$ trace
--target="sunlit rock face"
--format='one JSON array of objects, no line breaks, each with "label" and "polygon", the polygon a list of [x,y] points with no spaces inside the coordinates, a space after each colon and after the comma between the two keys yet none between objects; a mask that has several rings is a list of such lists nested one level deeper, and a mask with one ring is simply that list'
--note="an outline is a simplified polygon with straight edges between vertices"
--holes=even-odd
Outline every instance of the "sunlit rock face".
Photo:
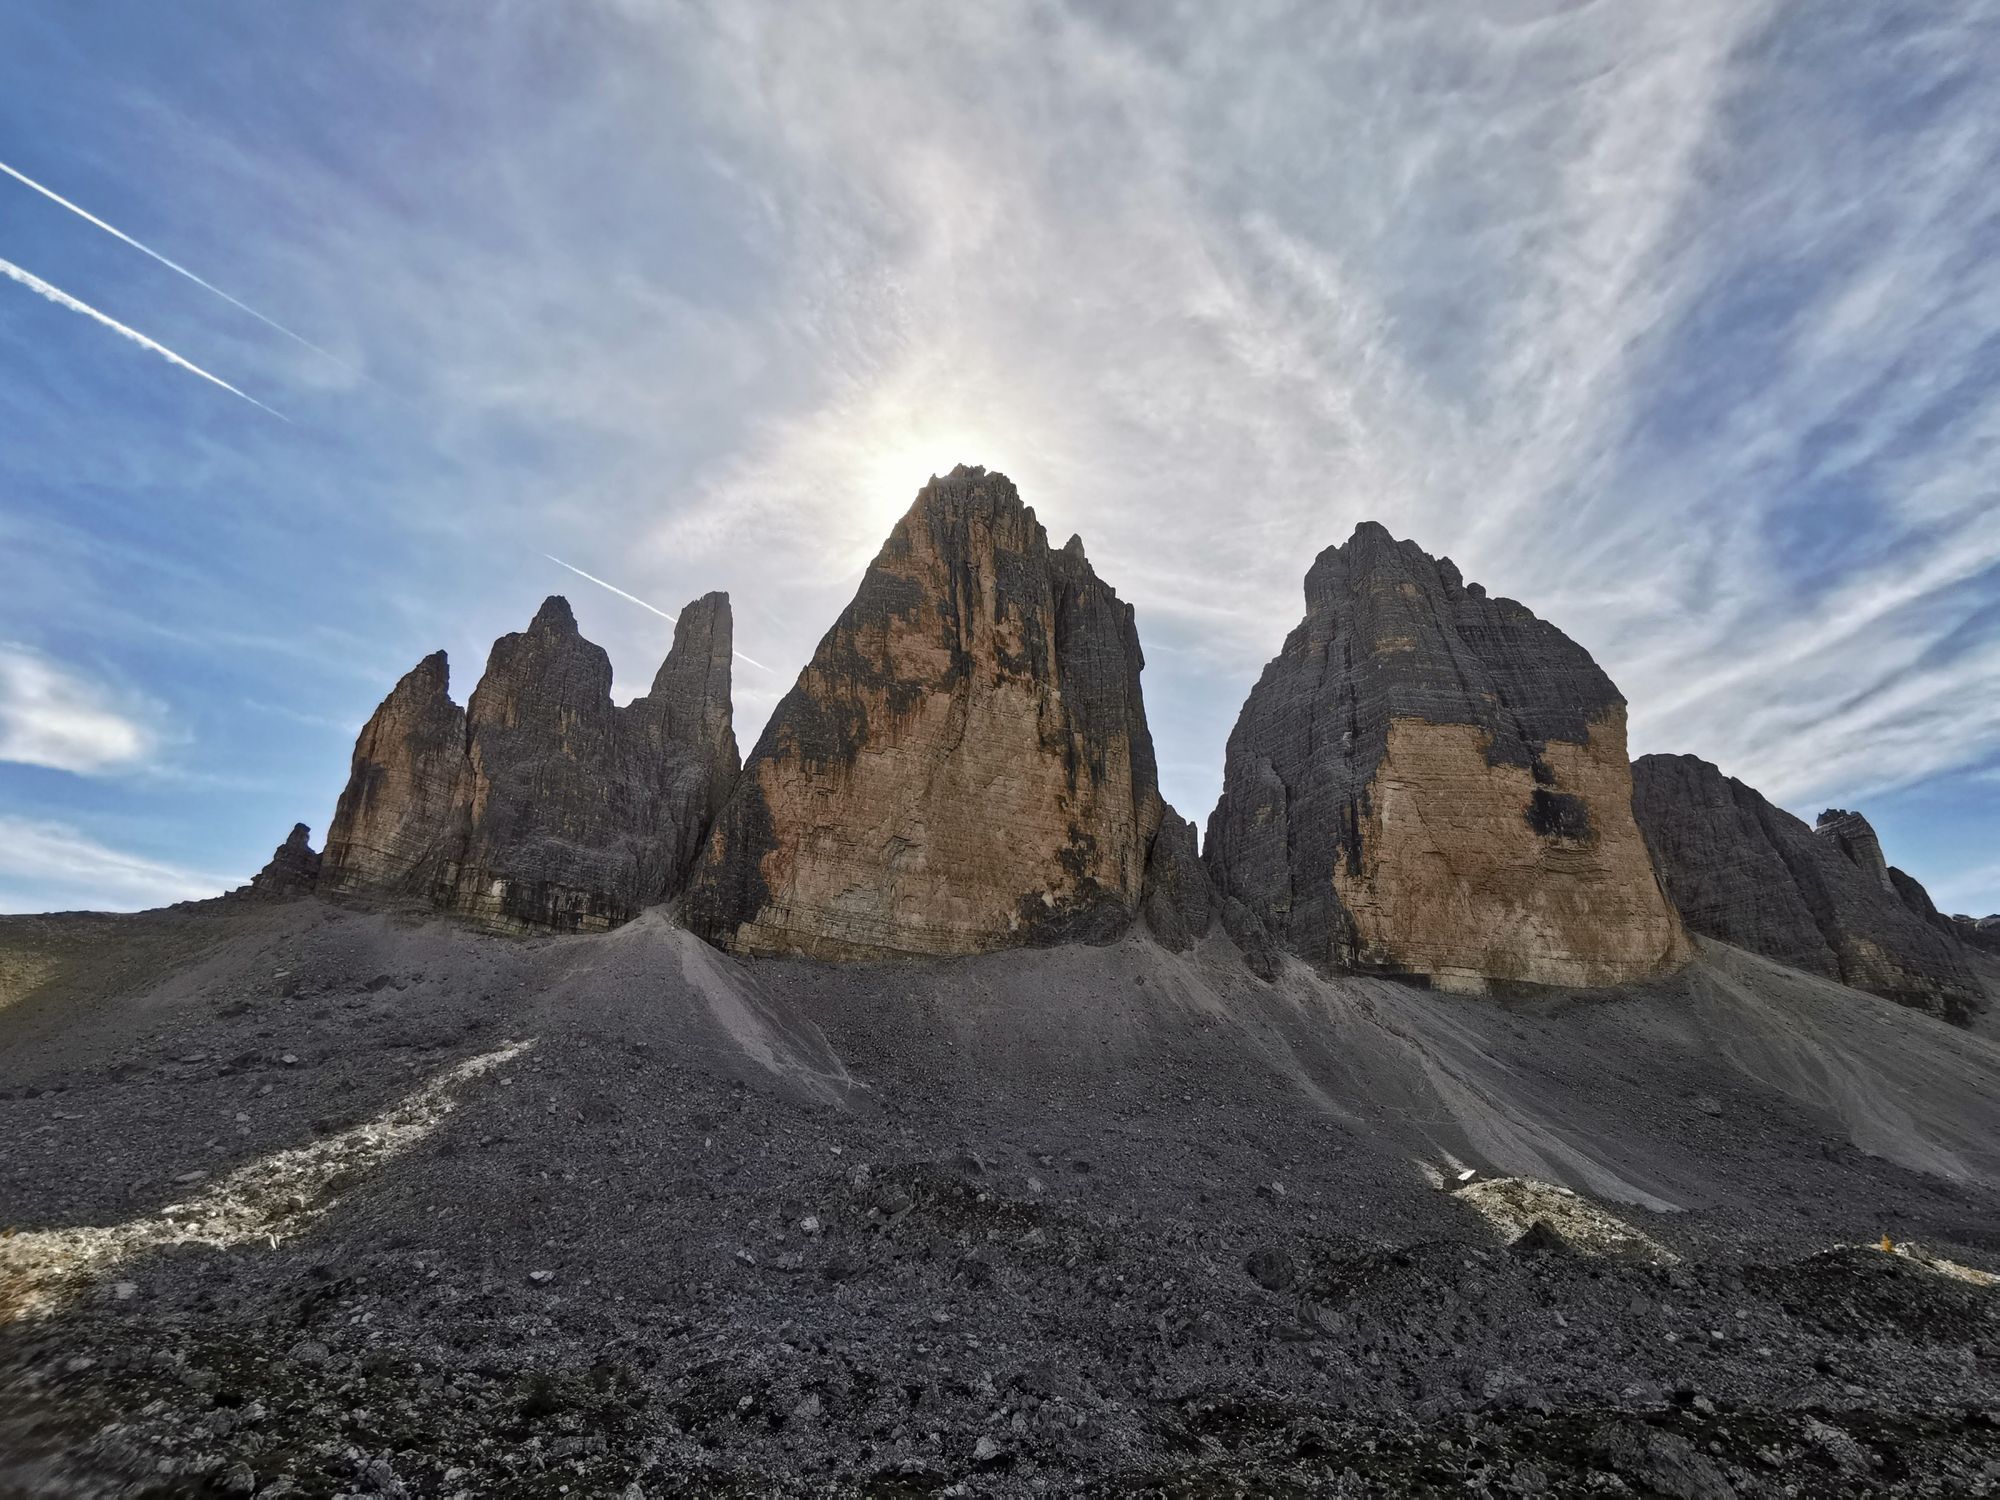
[{"label": "sunlit rock face", "polygon": [[926,485],[867,570],[856,593],[770,720],[713,830],[683,907],[691,927],[735,951],[863,960],[905,954],[956,954],[1115,936],[1133,919],[1162,806],[1140,689],[1141,655],[1131,609],[1094,573],[1077,538],[1057,550],[1005,476],[962,466]]},{"label": "sunlit rock face", "polygon": [[500,637],[465,710],[450,702],[444,653],[430,657],[401,682],[363,730],[330,835],[321,888],[333,894],[412,899],[504,929],[603,930],[679,892],[705,831],[739,768],[730,707],[731,619],[726,595],[712,594],[688,606],[677,623],[674,644],[649,693],[620,709],[610,701],[611,667],[604,650],[582,638],[566,600],[550,597],[525,631]]},{"label": "sunlit rock face", "polygon": [[448,657],[441,650],[423,659],[398,682],[364,727],[354,748],[349,779],[339,798],[323,856],[320,889],[329,894],[412,898],[428,902],[451,886],[464,848],[468,804],[465,711],[450,698]]},{"label": "sunlit rock face", "polygon": [[1648,755],[1634,763],[1636,813],[1668,891],[1690,929],[1890,999],[1962,1021],[1983,1003],[1983,992],[1918,882],[1885,864],[1878,839],[1858,813],[1822,818],[1819,832],[1708,762],[1689,755]]},{"label": "sunlit rock face", "polygon": [[1441,987],[1477,991],[1493,979],[1589,987],[1659,974],[1683,962],[1689,949],[1633,820],[1623,698],[1586,652],[1520,605],[1463,582],[1456,568],[1370,522],[1316,560],[1306,579],[1306,614],[1250,694],[1228,742],[1223,796],[1210,819],[1204,857],[1224,898],[1241,904],[1278,945],[1316,964],[1428,976]]}]

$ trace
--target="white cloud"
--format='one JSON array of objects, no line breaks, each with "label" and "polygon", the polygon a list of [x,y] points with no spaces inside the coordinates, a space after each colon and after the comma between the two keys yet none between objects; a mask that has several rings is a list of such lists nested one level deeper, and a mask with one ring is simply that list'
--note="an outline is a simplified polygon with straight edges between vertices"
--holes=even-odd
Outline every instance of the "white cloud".
[{"label": "white cloud", "polygon": [[0,760],[40,766],[89,775],[133,769],[146,761],[160,742],[157,733],[130,704],[123,704],[110,690],[81,677],[24,646],[0,642]]},{"label": "white cloud", "polygon": [[97,309],[10,261],[0,258],[0,273],[54,304],[87,317],[143,348],[159,355],[171,364],[185,370],[282,420],[288,420],[268,406],[154,339]]},{"label": "white cloud", "polygon": [[0,815],[0,909],[15,911],[70,909],[125,911],[160,907],[176,901],[209,898],[242,883],[241,879],[205,873],[113,849],[63,823]]}]

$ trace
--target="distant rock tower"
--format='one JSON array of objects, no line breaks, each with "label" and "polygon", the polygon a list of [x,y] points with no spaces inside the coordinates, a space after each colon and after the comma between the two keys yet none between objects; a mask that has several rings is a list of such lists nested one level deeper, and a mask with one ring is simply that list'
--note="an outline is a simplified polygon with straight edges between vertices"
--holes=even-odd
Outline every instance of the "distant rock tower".
[{"label": "distant rock tower", "polygon": [[715,592],[685,607],[650,693],[621,708],[610,702],[611,666],[604,650],[581,637],[566,599],[552,595],[525,631],[500,637],[465,710],[451,701],[446,655],[436,652],[406,675],[363,728],[327,841],[320,886],[328,894],[412,901],[460,913],[500,929],[604,930],[677,893],[739,766],[730,704],[731,620],[727,595]]}]

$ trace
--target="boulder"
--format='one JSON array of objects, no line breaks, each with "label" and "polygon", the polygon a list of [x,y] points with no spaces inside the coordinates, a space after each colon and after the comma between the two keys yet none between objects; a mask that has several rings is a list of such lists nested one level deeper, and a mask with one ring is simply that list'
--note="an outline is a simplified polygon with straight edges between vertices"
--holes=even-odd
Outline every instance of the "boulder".
[{"label": "boulder", "polygon": [[712,832],[682,906],[692,930],[731,950],[853,960],[1114,938],[1133,920],[1162,807],[1140,689],[1141,655],[1131,610],[1092,570],[1078,538],[1057,550],[1005,476],[962,466],[926,485],[866,571],[858,589],[766,726]]},{"label": "boulder", "polygon": [[726,595],[712,594],[688,606],[677,621],[674,643],[648,694],[621,708],[610,702],[611,666],[604,650],[581,637],[566,599],[549,597],[525,631],[500,637],[465,710],[450,702],[445,656],[439,652],[406,676],[364,729],[329,840],[327,890],[340,895],[414,899],[502,930],[604,930],[677,893],[738,768],[730,705],[731,619]]},{"label": "boulder", "polygon": [[1585,651],[1520,605],[1463,582],[1456,567],[1367,522],[1343,545],[1322,551],[1306,578],[1306,614],[1252,691],[1228,741],[1223,795],[1211,817],[1203,856],[1221,894],[1244,909],[1229,922],[1233,933],[1259,925],[1274,944],[1315,964],[1426,976],[1441,987],[1477,992],[1493,980],[1584,986],[1625,982],[1676,968],[1689,949],[1633,820],[1623,698]]},{"label": "boulder", "polygon": [[1984,1000],[1953,939],[1926,919],[1929,897],[1906,875],[1907,893],[1899,888],[1882,857],[1871,829],[1862,843],[1848,814],[1825,836],[1708,762],[1689,755],[1648,755],[1635,762],[1635,811],[1667,889],[1689,929],[1884,997],[1962,1022]]}]

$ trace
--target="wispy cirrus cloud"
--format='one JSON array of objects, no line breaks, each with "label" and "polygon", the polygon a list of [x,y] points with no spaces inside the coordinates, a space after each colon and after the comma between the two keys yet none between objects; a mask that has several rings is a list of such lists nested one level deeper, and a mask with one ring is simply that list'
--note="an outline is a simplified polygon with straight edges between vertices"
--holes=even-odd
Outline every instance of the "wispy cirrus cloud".
[{"label": "wispy cirrus cloud", "polygon": [[0,642],[0,760],[90,775],[134,769],[146,763],[161,741],[146,707],[83,676],[22,645]]},{"label": "wispy cirrus cloud", "polygon": [[88,317],[126,339],[283,421],[290,421],[280,413],[154,339],[95,308],[8,260],[0,259],[0,273],[54,304]]},{"label": "wispy cirrus cloud", "polygon": [[0,815],[0,911],[33,911],[59,909],[122,911],[147,909],[182,900],[206,899],[242,883],[239,878],[213,874],[111,848],[64,822]]}]

